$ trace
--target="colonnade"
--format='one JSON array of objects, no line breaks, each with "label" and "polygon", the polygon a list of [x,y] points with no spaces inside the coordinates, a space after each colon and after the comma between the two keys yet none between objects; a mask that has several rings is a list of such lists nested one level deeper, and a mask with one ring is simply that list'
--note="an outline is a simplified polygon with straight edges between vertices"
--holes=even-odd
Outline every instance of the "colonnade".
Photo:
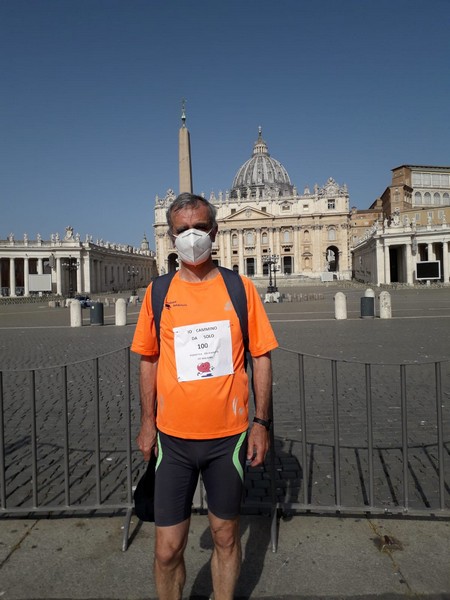
[{"label": "colonnade", "polygon": [[[0,246],[0,295],[13,297],[20,296],[30,296],[33,292],[42,291],[64,296],[80,293],[97,293],[131,288],[135,283],[137,287],[146,286],[155,274],[155,262],[152,253],[104,252],[93,249],[74,248],[69,252],[65,249],[53,249],[44,253],[43,248],[35,249],[31,248],[14,250],[9,247],[7,252]],[[30,275],[50,275],[49,279],[45,280],[46,289],[30,289]]]},{"label": "colonnade", "polygon": [[416,282],[416,263],[420,261],[440,261],[441,265],[441,278],[444,283],[450,283],[450,240],[414,242],[410,239],[406,241],[393,240],[386,237],[381,239],[377,240],[375,255],[371,255],[369,250],[368,256],[372,256],[374,262],[372,266],[377,270],[377,284],[388,284],[393,283],[392,262],[391,252],[397,252],[397,262],[396,267],[398,271],[396,279],[397,282],[404,283],[411,285]]}]

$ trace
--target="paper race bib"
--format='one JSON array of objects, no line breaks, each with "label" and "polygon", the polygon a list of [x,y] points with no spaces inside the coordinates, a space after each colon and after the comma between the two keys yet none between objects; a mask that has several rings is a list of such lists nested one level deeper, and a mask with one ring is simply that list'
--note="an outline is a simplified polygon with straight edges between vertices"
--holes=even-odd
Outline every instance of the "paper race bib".
[{"label": "paper race bib", "polygon": [[211,322],[196,324],[174,328],[174,347],[178,381],[192,381],[233,374],[232,346],[230,324],[229,320]]}]

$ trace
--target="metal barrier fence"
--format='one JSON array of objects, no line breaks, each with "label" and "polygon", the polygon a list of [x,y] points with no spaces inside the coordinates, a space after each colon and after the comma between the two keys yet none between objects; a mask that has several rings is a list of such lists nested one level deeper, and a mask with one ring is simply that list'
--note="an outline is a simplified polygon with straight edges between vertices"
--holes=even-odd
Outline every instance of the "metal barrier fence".
[{"label": "metal barrier fence", "polygon": [[[279,349],[274,358],[275,385],[279,380],[289,391],[290,404],[286,406],[280,401],[277,385],[275,389],[275,455],[277,463],[277,507],[285,511],[305,510],[340,513],[450,516],[450,479],[448,459],[450,452],[450,361],[406,364],[369,364],[356,361],[342,361],[303,354],[286,349]],[[282,450],[288,444],[288,452]]]},{"label": "metal barrier fence", "polygon": [[[450,516],[450,480],[446,458],[450,453],[450,361],[416,364],[383,365],[325,359],[279,348],[274,354],[274,427],[272,431],[272,449],[264,467],[247,470],[243,512],[271,513],[272,519],[272,550],[276,549],[277,515],[301,511],[364,514],[382,514]],[[0,515],[28,515],[101,511],[126,513],[122,548],[126,550],[133,505],[132,498],[133,486],[145,467],[139,452],[132,447],[139,423],[138,360],[127,347],[95,358],[57,367],[0,372]],[[204,510],[208,506],[201,485],[195,496],[194,509]]]},{"label": "metal barrier fence", "polygon": [[[104,511],[111,513],[125,510],[128,525],[132,514],[132,481],[145,466],[136,451],[132,452],[132,435],[138,407],[137,392],[137,364],[132,373],[130,351],[127,347],[95,358],[61,366],[17,371],[0,371],[0,514],[34,515],[38,514]],[[123,541],[124,550],[128,543],[126,530]]]}]

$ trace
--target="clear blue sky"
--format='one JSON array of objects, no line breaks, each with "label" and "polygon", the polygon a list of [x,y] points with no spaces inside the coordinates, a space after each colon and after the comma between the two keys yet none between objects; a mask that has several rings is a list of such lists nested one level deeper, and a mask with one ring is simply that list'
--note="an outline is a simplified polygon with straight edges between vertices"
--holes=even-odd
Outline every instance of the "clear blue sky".
[{"label": "clear blue sky", "polygon": [[145,231],[153,246],[153,200],[170,188],[178,193],[178,137],[182,97],[187,99],[187,122],[191,135],[194,188],[197,193],[230,189],[237,169],[250,157],[260,124],[271,155],[282,162],[299,191],[316,183],[323,185],[330,176],[349,187],[351,206],[366,208],[390,185],[391,169],[402,164],[450,165],[450,1],[441,0],[0,0],[0,239],[13,232],[19,240],[26,231],[31,239],[39,233],[45,238],[71,224],[78,233],[120,243],[138,245]]}]

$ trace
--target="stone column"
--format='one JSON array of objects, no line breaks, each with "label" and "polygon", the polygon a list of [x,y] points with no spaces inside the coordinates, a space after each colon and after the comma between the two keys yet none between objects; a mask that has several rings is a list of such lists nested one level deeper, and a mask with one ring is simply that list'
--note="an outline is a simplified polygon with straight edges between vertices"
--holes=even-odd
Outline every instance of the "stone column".
[{"label": "stone column", "polygon": [[88,255],[84,257],[83,262],[83,272],[84,286],[84,290],[82,290],[88,294],[92,293],[91,292],[91,264],[89,255]]},{"label": "stone column", "polygon": [[28,256],[24,256],[24,296],[27,296],[26,297],[30,295],[29,286],[29,260]]},{"label": "stone column", "polygon": [[313,261],[312,265],[314,273],[321,273],[324,269],[324,265],[326,258],[326,252],[322,250],[321,234],[321,230],[320,225],[317,224],[317,219],[314,219],[314,225],[312,226],[311,247],[312,245]]},{"label": "stone column", "polygon": [[428,261],[434,260],[435,258],[433,249],[433,245],[432,243],[428,243],[427,246],[427,251]]},{"label": "stone column", "polygon": [[443,245],[442,253],[443,259],[443,282],[448,284],[450,276],[449,269],[449,242],[444,240]]},{"label": "stone column", "polygon": [[241,274],[245,274],[244,251],[244,234],[242,230],[238,232],[238,239],[239,261],[239,273]]},{"label": "stone column", "polygon": [[270,227],[268,231],[269,231],[269,245],[270,251],[271,253],[275,253],[274,250],[274,246],[275,242],[274,237],[274,228],[272,227]]},{"label": "stone column", "polygon": [[227,261],[225,266],[231,269],[232,267],[232,256],[231,235],[231,230],[230,230],[226,232],[226,253]]},{"label": "stone column", "polygon": [[77,281],[76,285],[77,287],[76,292],[79,293],[83,291],[84,291],[83,286],[83,274],[84,266],[82,261],[76,258],[76,262],[80,264],[79,265],[76,272],[77,274]]},{"label": "stone column", "polygon": [[272,250],[273,254],[276,254],[280,256],[280,263],[281,261],[281,255],[280,234],[280,229],[276,227],[274,234],[274,246]]},{"label": "stone column", "polygon": [[256,264],[255,275],[261,278],[263,274],[262,269],[262,260],[261,237],[261,230],[262,229],[258,228],[255,231],[256,239],[256,243],[255,247],[256,251]]},{"label": "stone column", "polygon": [[383,246],[381,240],[377,238],[376,243],[376,284],[379,285],[386,282],[385,281],[384,273],[385,269],[384,258]]},{"label": "stone column", "polygon": [[56,257],[56,277],[57,291],[57,295],[62,295],[62,274],[61,259],[60,257]]},{"label": "stone column", "polygon": [[385,241],[384,246],[384,283],[386,284],[391,283],[390,270],[390,257],[389,246],[386,242],[386,239]]},{"label": "stone column", "polygon": [[408,285],[412,285],[413,283],[413,273],[414,267],[412,255],[412,250],[411,243],[407,243],[406,245],[405,243],[406,261],[405,259],[406,267],[406,281]]},{"label": "stone column", "polygon": [[15,258],[10,258],[10,296],[15,298],[16,294],[16,289],[15,268]]},{"label": "stone column", "polygon": [[219,242],[220,248],[219,246],[220,258],[220,263],[222,266],[226,266],[225,240],[227,232],[225,231],[220,231],[219,229]]},{"label": "stone column", "polygon": [[[97,292],[98,290],[98,286],[97,282],[98,276],[98,261],[94,259],[92,261],[92,266],[91,287],[91,292]],[[125,281],[124,284],[125,286]]]},{"label": "stone column", "polygon": [[293,274],[300,274],[301,270],[301,226],[296,226],[294,229],[294,257]]},{"label": "stone column", "polygon": [[43,258],[38,258],[37,261],[37,274],[43,275]]}]

